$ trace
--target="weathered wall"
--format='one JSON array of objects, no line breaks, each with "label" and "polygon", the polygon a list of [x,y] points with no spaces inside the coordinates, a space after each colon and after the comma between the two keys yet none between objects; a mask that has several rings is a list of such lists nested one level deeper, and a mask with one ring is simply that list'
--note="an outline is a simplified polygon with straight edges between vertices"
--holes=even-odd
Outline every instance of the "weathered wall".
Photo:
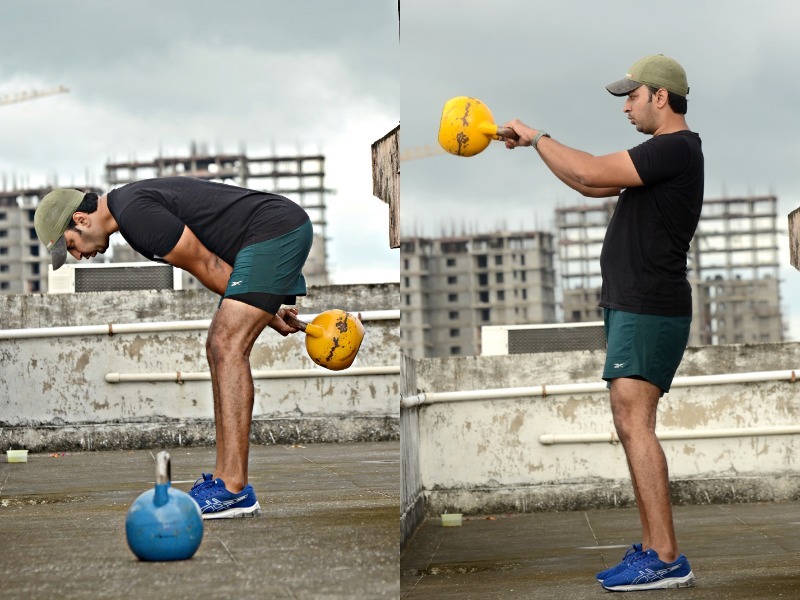
[{"label": "weathered wall", "polygon": [[[32,450],[139,447],[161,444],[213,444],[213,403],[210,381],[106,383],[106,373],[208,373],[205,357],[205,331],[188,331],[0,340],[0,448],[24,446]],[[350,375],[347,370],[339,377],[256,379],[253,440],[265,443],[288,441],[339,441],[397,439],[399,378],[396,374]],[[219,297],[204,291],[160,291],[156,292],[92,293],[69,295],[0,296],[3,329],[205,319],[212,318]],[[334,306],[354,311],[397,309],[397,284],[313,287],[309,297],[301,299],[300,313],[314,313]],[[284,338],[267,329],[259,338],[250,356],[253,370],[271,372],[298,369],[328,373],[312,363],[305,351],[303,333]],[[366,337],[353,368],[399,365],[399,320],[365,322]]]},{"label": "weathered wall", "polygon": [[[623,450],[619,444],[597,443],[542,445],[539,435],[613,432],[607,392],[517,399],[436,403],[413,409],[418,420],[418,476],[425,491],[428,512],[490,512],[510,510],[536,510],[628,505],[633,502]],[[789,435],[664,441],[676,502],[747,501],[800,497],[800,479],[797,475],[800,435]],[[411,393],[518,387],[598,381],[604,358],[604,352],[574,352],[548,354],[413,360],[405,367],[406,378],[415,383]],[[800,385],[789,381],[676,388],[661,401],[657,431],[762,427],[800,425]],[[677,376],[797,369],[800,375],[800,343],[741,345],[689,348]]]},{"label": "weathered wall", "polygon": [[[419,412],[417,408],[400,411],[401,482],[401,516],[400,520],[401,538],[401,551],[425,515],[425,493],[420,476],[419,449]],[[402,375],[401,380],[401,395],[412,395],[416,390],[413,359],[403,354],[401,360]]]}]

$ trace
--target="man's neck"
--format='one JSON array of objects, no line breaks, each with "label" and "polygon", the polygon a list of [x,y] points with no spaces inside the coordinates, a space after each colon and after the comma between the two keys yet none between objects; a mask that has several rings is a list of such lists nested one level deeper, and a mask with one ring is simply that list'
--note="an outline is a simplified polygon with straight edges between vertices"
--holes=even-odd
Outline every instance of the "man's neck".
[{"label": "man's neck", "polygon": [[104,231],[109,234],[119,231],[119,227],[117,221],[111,213],[108,207],[108,195],[106,194],[98,198],[98,207],[97,212],[100,219]]},{"label": "man's neck", "polygon": [[655,136],[660,135],[664,135],[681,131],[690,131],[684,115],[679,115],[673,113],[673,115],[665,120],[663,124],[652,134]]}]

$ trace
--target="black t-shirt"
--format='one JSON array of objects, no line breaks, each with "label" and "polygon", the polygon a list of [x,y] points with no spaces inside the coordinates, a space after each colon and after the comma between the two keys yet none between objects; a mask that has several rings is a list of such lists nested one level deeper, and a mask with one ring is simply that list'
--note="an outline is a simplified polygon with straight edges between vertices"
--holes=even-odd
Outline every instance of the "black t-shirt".
[{"label": "black t-shirt", "polygon": [[108,193],[108,208],[116,220],[121,234],[134,250],[151,260],[160,262],[177,244],[186,225],[206,248],[232,266],[236,255],[243,246],[274,238],[294,230],[309,219],[305,211],[293,201],[278,195],[187,177],[167,177],[133,182]]},{"label": "black t-shirt", "polygon": [[644,185],[625,189],[620,196],[606,233],[600,258],[603,283],[600,303],[601,307],[636,313],[666,316],[692,316],[691,287],[687,279],[687,254],[701,214],[704,183],[704,164],[700,136],[687,130],[675,133],[657,136],[628,151]]}]

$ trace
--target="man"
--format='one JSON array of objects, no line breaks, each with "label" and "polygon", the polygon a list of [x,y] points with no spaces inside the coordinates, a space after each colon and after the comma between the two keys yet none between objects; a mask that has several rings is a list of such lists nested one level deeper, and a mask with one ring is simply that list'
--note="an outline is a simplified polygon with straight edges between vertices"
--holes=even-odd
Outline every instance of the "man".
[{"label": "man", "polygon": [[298,330],[284,322],[283,316],[297,314],[297,309],[280,308],[282,304],[294,304],[297,295],[306,295],[305,281],[301,271],[310,250],[313,234],[310,218],[300,206],[281,196],[185,177],[171,177],[134,182],[101,196],[68,189],[57,189],[46,195],[36,209],[34,220],[37,235],[50,252],[54,270],[65,264],[67,252],[79,260],[107,251],[110,235],[118,230],[131,247],[150,260],[164,262],[188,271],[209,289],[223,297],[209,327],[206,348],[213,390],[216,437],[216,466],[213,474],[203,474],[190,493],[200,505],[204,518],[224,518],[257,515],[261,509],[248,478],[249,435],[254,401],[254,387],[248,358],[258,335],[268,326],[285,336]]},{"label": "man", "polygon": [[602,586],[612,592],[693,586],[694,577],[687,559],[678,552],[671,510],[666,459],[655,432],[657,406],[661,396],[668,391],[688,341],[692,309],[691,288],[687,280],[687,253],[701,213],[703,193],[703,158],[699,136],[689,130],[685,118],[688,87],[685,71],[674,59],[655,54],[637,61],[623,79],[605,86],[613,96],[627,96],[623,111],[637,130],[653,137],[635,148],[597,157],[560,144],[541,129],[531,128],[517,120],[508,123],[520,139],[506,139],[507,148],[532,145],[549,169],[568,186],[588,197],[620,196],[607,230],[601,254],[602,288],[600,306],[604,308],[607,354],[603,377],[608,382],[614,424],[626,455],[642,527],[642,543],[633,544],[621,563],[596,575]]}]

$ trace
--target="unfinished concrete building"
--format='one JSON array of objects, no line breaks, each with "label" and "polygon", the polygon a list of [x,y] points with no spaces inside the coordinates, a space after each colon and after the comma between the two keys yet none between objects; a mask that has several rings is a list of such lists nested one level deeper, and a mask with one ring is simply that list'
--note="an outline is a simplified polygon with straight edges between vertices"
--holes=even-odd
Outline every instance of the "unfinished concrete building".
[{"label": "unfinished concrete building", "polygon": [[555,321],[556,315],[553,234],[546,232],[497,232],[499,233],[433,238],[412,237],[401,240],[401,348],[404,353],[415,358],[455,355],[474,355],[480,353],[481,326],[496,324],[550,323]]},{"label": "unfinished concrete building", "polygon": [[[314,227],[314,242],[303,272],[309,285],[325,285],[329,283],[326,246],[327,240],[326,195],[330,191],[324,187],[325,159],[323,155],[300,155],[251,158],[243,152],[236,154],[210,153],[193,145],[187,156],[161,157],[148,161],[110,162],[106,164],[106,188],[87,186],[68,186],[101,194],[121,185],[146,178],[170,176],[187,176],[223,182],[283,195],[297,202],[309,213]],[[33,226],[33,215],[40,199],[56,185],[25,187],[12,184],[10,189],[0,191],[0,293],[11,294],[45,292],[49,290],[48,273],[49,257],[47,251],[39,242]],[[88,262],[101,262],[110,258],[113,263],[132,263],[146,260],[124,242],[118,234],[112,237],[112,250],[105,256],[100,256]],[[182,289],[202,288],[190,274],[182,272]]]},{"label": "unfinished concrete building", "polygon": [[[34,213],[39,201],[53,187],[18,187],[14,184],[11,189],[0,191],[0,294],[20,294],[46,292],[48,288],[48,268],[51,259],[46,249],[39,241],[34,228]],[[98,193],[99,189],[87,186],[77,188]]]},{"label": "unfinished concrete building", "polygon": [[[282,195],[294,200],[308,212],[314,227],[314,239],[311,251],[303,271],[308,285],[325,285],[329,283],[326,246],[327,240],[326,194],[331,191],[324,188],[325,156],[317,154],[250,157],[243,151],[236,153],[211,153],[205,148],[192,143],[188,156],[160,156],[152,160],[140,161],[110,162],[106,164],[106,179],[110,189],[135,181],[148,178],[172,176],[188,176],[200,179],[218,181]],[[127,246],[114,247],[114,262],[130,262],[143,259]],[[202,287],[193,277],[184,273],[184,288]]]},{"label": "unfinished concrete building", "polygon": [[595,204],[556,209],[556,224],[558,235],[558,260],[561,283],[563,318],[566,323],[582,322],[602,320],[602,309],[598,307],[601,284],[600,264],[599,259],[606,228],[614,209],[616,200],[599,202]]},{"label": "unfinished concrete building", "polygon": [[[697,231],[692,242],[689,259],[689,280],[693,288],[694,318],[689,343],[694,346],[712,344],[781,342],[784,330],[780,306],[777,211],[777,198],[771,195],[712,199],[705,200]],[[604,233],[617,202],[613,200],[601,203],[556,209],[558,252],[565,322],[582,322],[602,319],[602,311],[598,306],[601,282],[599,260]]]}]

